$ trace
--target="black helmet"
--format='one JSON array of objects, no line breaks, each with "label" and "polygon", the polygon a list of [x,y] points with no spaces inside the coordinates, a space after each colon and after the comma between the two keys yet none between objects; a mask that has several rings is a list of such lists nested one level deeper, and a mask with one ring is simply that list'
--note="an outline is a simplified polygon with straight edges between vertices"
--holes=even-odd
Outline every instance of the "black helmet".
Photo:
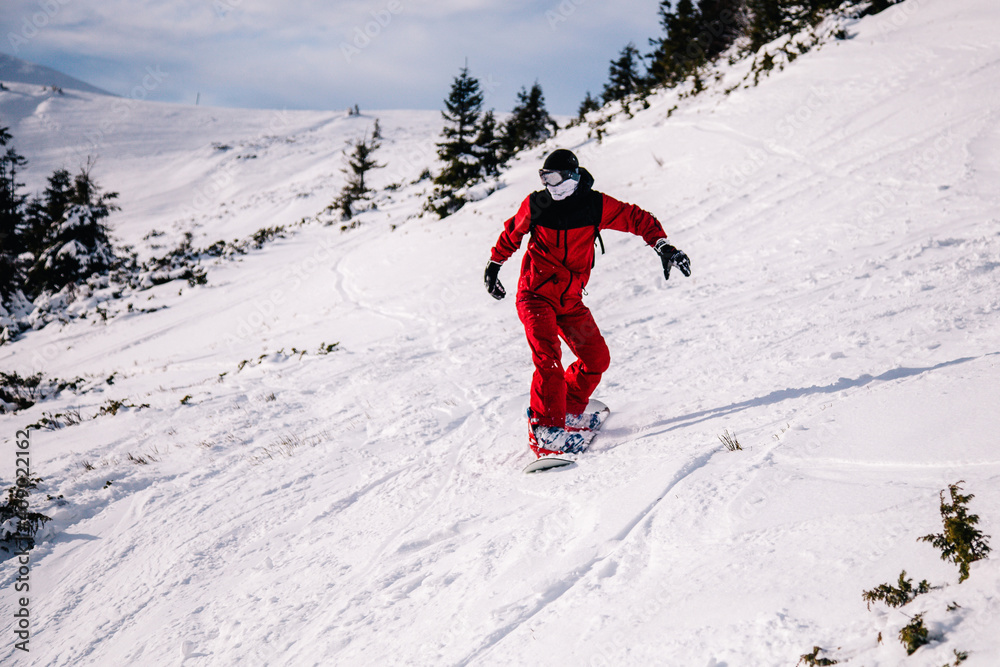
[{"label": "black helmet", "polygon": [[560,171],[576,171],[579,167],[579,162],[576,156],[570,150],[564,149],[557,149],[547,156],[543,165],[543,170]]}]

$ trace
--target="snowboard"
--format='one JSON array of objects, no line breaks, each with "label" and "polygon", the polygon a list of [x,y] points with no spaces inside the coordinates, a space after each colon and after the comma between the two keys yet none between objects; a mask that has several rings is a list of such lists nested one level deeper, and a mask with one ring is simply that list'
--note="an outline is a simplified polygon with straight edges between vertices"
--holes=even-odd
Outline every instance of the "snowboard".
[{"label": "snowboard", "polygon": [[523,473],[533,473],[573,465],[579,455],[585,452],[595,437],[610,413],[610,409],[602,402],[595,399],[591,399],[584,414],[589,417],[590,428],[582,429],[575,431],[583,437],[583,443],[575,453],[565,453],[545,455],[539,457],[524,468]]}]

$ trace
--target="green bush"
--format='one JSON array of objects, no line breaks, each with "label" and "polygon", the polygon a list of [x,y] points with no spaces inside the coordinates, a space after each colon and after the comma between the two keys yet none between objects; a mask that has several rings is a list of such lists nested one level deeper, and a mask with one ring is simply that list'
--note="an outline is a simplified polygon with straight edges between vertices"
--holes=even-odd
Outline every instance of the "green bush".
[{"label": "green bush", "polygon": [[902,570],[898,580],[898,587],[894,587],[890,584],[882,584],[871,590],[862,592],[862,597],[868,604],[869,609],[872,602],[881,601],[890,607],[900,607],[906,605],[918,596],[934,589],[926,580],[922,580],[915,589],[912,585],[912,579],[906,579],[906,570]]},{"label": "green bush", "polygon": [[969,565],[978,560],[984,559],[991,550],[988,544],[988,537],[975,527],[979,522],[978,515],[968,513],[967,504],[975,496],[971,494],[964,495],[960,493],[964,479],[948,487],[951,500],[950,504],[945,501],[944,490],[940,492],[940,511],[943,523],[943,533],[929,534],[917,539],[930,543],[941,551],[941,559],[959,565],[959,583],[964,582],[970,575]]},{"label": "green bush", "polygon": [[911,655],[922,646],[930,643],[929,634],[928,630],[923,622],[922,614],[917,614],[912,618],[910,623],[905,626],[900,630],[899,637],[908,654]]},{"label": "green bush", "polygon": [[801,655],[799,660],[796,665],[804,664],[811,667],[827,667],[838,664],[837,660],[830,658],[822,658],[817,656],[822,649],[815,645],[811,653]]}]

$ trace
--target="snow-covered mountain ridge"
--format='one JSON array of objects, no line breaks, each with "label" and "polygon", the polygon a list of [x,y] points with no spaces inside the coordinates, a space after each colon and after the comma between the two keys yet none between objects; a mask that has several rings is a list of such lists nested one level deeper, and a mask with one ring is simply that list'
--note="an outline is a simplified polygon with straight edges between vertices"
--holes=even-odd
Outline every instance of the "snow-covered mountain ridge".
[{"label": "snow-covered mountain ridge", "polygon": [[13,82],[68,89],[103,95],[112,95],[109,92],[53,69],[26,61],[0,52],[0,82],[9,83]]},{"label": "snow-covered mountain ridge", "polygon": [[[844,665],[942,665],[968,650],[967,666],[997,664],[1000,569],[993,559],[976,562],[966,583],[919,536],[939,531],[938,491],[963,478],[984,533],[1000,535],[1000,464],[995,445],[1000,339],[1000,195],[1000,45],[993,34],[1000,10],[989,0],[912,0],[848,27],[854,38],[809,53],[754,87],[684,99],[663,92],[633,118],[616,117],[600,145],[576,127],[517,163],[504,177],[506,187],[444,221],[416,218],[426,184],[413,183],[433,159],[438,112],[373,112],[361,119],[338,113],[236,111],[138,103],[75,93],[56,96],[17,83],[0,94],[0,117],[29,161],[33,190],[51,169],[96,152],[98,182],[123,194],[113,230],[128,243],[171,245],[190,231],[199,246],[285,224],[291,233],[235,261],[209,266],[207,286],[160,285],[132,305],[157,311],[51,325],[0,349],[3,369],[95,381],[89,393],[68,393],[0,421],[7,452],[17,430],[47,414],[80,411],[81,424],[31,433],[31,469],[43,479],[32,505],[53,517],[31,555],[31,654],[4,645],[4,660],[17,664],[481,664],[792,665],[816,645]],[[538,159],[557,144],[575,150],[602,190],[652,211],[692,259],[694,276],[663,281],[656,256],[637,239],[608,233],[586,297],[611,347],[612,365],[599,394],[614,410],[591,455],[564,472],[527,477],[518,472],[528,458],[523,412],[532,368],[511,298],[497,304],[482,290],[482,270],[503,221],[537,183]],[[378,116],[386,137],[378,186],[402,182],[358,228],[343,232],[322,213],[342,184],[340,150]],[[861,592],[897,578],[901,571],[942,586],[900,609],[866,608]],[[934,641],[908,658],[896,635],[916,613],[923,613]],[[13,604],[14,562],[6,561],[0,577],[3,604]],[[110,399],[151,406],[97,416]],[[717,439],[728,428],[744,451],[726,452]],[[500,273],[509,289],[516,283],[517,255]],[[13,462],[0,475],[11,485]]]}]

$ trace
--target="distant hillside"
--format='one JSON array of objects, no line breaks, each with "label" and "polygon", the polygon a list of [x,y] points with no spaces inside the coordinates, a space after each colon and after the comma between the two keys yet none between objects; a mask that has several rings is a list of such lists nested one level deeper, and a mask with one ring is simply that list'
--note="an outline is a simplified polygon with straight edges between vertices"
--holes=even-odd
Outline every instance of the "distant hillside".
[{"label": "distant hillside", "polygon": [[111,93],[58,71],[50,68],[34,64],[6,54],[0,53],[0,81],[33,84],[71,89],[106,95],[113,95]]}]

